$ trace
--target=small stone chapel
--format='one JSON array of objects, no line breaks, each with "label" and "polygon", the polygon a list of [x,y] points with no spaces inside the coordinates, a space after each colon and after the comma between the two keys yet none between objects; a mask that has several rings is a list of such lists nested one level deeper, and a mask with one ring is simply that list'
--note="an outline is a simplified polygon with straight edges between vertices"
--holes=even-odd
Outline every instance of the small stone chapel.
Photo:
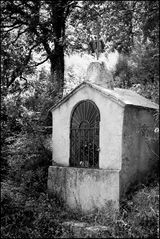
[{"label": "small stone chapel", "polygon": [[146,173],[151,170],[155,163],[153,151],[157,149],[155,144],[150,145],[151,151],[146,143],[145,136],[140,133],[140,129],[144,125],[147,127],[154,127],[154,120],[153,113],[158,109],[158,105],[132,91],[127,89],[113,88],[113,78],[106,68],[104,62],[96,62],[90,64],[87,71],[86,80],[77,87],[69,94],[61,100],[58,104],[51,108],[52,116],[52,139],[53,165],[49,167],[48,174],[48,191],[49,195],[56,194],[72,209],[80,209],[85,213],[93,210],[96,208],[103,209],[110,201],[115,209],[119,208],[119,199],[124,196],[127,191],[137,180],[141,180]]}]

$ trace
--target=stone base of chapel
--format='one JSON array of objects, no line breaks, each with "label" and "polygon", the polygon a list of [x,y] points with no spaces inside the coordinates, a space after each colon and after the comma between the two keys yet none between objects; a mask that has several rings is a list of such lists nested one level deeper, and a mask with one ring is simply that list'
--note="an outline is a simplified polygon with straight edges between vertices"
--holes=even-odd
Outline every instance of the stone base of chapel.
[{"label": "stone base of chapel", "polygon": [[50,166],[48,170],[48,194],[50,198],[54,195],[58,196],[69,208],[74,209],[80,209],[83,213],[87,213],[92,211],[96,209],[111,209],[115,210],[119,209],[119,170],[110,170],[102,169],[84,168],[66,167],[58,166]]}]

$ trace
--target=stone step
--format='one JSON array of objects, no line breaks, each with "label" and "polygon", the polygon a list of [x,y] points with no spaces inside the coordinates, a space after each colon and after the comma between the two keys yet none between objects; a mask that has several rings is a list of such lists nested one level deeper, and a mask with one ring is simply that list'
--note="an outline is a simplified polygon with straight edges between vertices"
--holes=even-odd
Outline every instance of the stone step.
[{"label": "stone step", "polygon": [[67,221],[62,223],[62,226],[68,230],[69,230],[73,237],[74,238],[83,238],[84,236],[90,238],[100,237],[103,238],[107,238],[111,237],[111,233],[109,232],[109,228],[107,226],[97,225],[93,225],[93,226],[89,224],[84,222],[72,221]]}]

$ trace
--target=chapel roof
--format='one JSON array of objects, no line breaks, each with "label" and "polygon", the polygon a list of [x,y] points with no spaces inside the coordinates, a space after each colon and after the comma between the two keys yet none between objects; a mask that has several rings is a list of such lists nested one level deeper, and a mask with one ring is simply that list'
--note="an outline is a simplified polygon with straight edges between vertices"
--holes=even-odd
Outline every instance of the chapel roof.
[{"label": "chapel roof", "polygon": [[87,81],[84,81],[79,85],[72,91],[67,95],[59,102],[57,104],[50,108],[50,111],[52,111],[57,108],[62,104],[65,102],[74,94],[79,90],[84,87],[89,87],[95,89],[98,93],[102,94],[106,97],[122,106],[131,105],[146,108],[157,109],[159,108],[158,104],[155,103],[149,100],[133,91],[128,89],[116,88],[114,88],[114,90],[106,88],[105,85],[98,85],[98,84]]}]

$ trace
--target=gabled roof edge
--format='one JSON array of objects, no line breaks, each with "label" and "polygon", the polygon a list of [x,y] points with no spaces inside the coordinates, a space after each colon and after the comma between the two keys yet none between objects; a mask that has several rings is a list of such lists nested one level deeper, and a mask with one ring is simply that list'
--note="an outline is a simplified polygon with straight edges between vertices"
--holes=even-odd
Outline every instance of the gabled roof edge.
[{"label": "gabled roof edge", "polygon": [[96,88],[96,86],[91,83],[87,81],[83,81],[81,84],[76,87],[67,95],[55,105],[51,107],[48,111],[52,111],[59,107],[60,105],[69,99],[71,95],[75,94],[77,91],[78,90],[81,88],[82,88],[86,85],[87,85],[101,93],[104,97],[110,97],[110,99],[116,103],[117,103],[123,107],[125,106],[125,103],[122,101],[118,99],[110,94],[105,93],[98,88]]},{"label": "gabled roof edge", "polygon": [[83,82],[76,87],[68,94],[57,103],[48,110],[48,111],[52,111],[59,107],[60,105],[69,99],[71,95],[72,95],[80,88],[84,87],[86,84],[85,80],[84,82]]},{"label": "gabled roof edge", "polygon": [[108,98],[108,97],[113,101],[116,103],[117,103],[123,107],[126,105],[123,101],[110,94],[105,92],[105,94],[101,89],[97,88],[95,84],[93,85],[92,83],[88,82],[86,82],[87,84],[88,85],[96,90],[101,93],[104,97]]},{"label": "gabled roof edge", "polygon": [[[96,88],[96,84],[92,84],[92,83],[88,81],[84,81],[76,87],[68,94],[57,103],[48,110],[48,112],[51,112],[56,109],[62,104],[65,102],[74,94],[80,89],[87,85],[88,86],[92,88],[101,93],[104,97],[108,98],[109,96],[110,100],[111,100],[116,103],[120,105],[121,107],[125,107],[127,105],[133,105],[131,104],[126,104],[124,101],[109,93],[105,92],[98,87],[98,84]],[[143,106],[139,106],[139,107],[148,108],[148,107]]]}]

